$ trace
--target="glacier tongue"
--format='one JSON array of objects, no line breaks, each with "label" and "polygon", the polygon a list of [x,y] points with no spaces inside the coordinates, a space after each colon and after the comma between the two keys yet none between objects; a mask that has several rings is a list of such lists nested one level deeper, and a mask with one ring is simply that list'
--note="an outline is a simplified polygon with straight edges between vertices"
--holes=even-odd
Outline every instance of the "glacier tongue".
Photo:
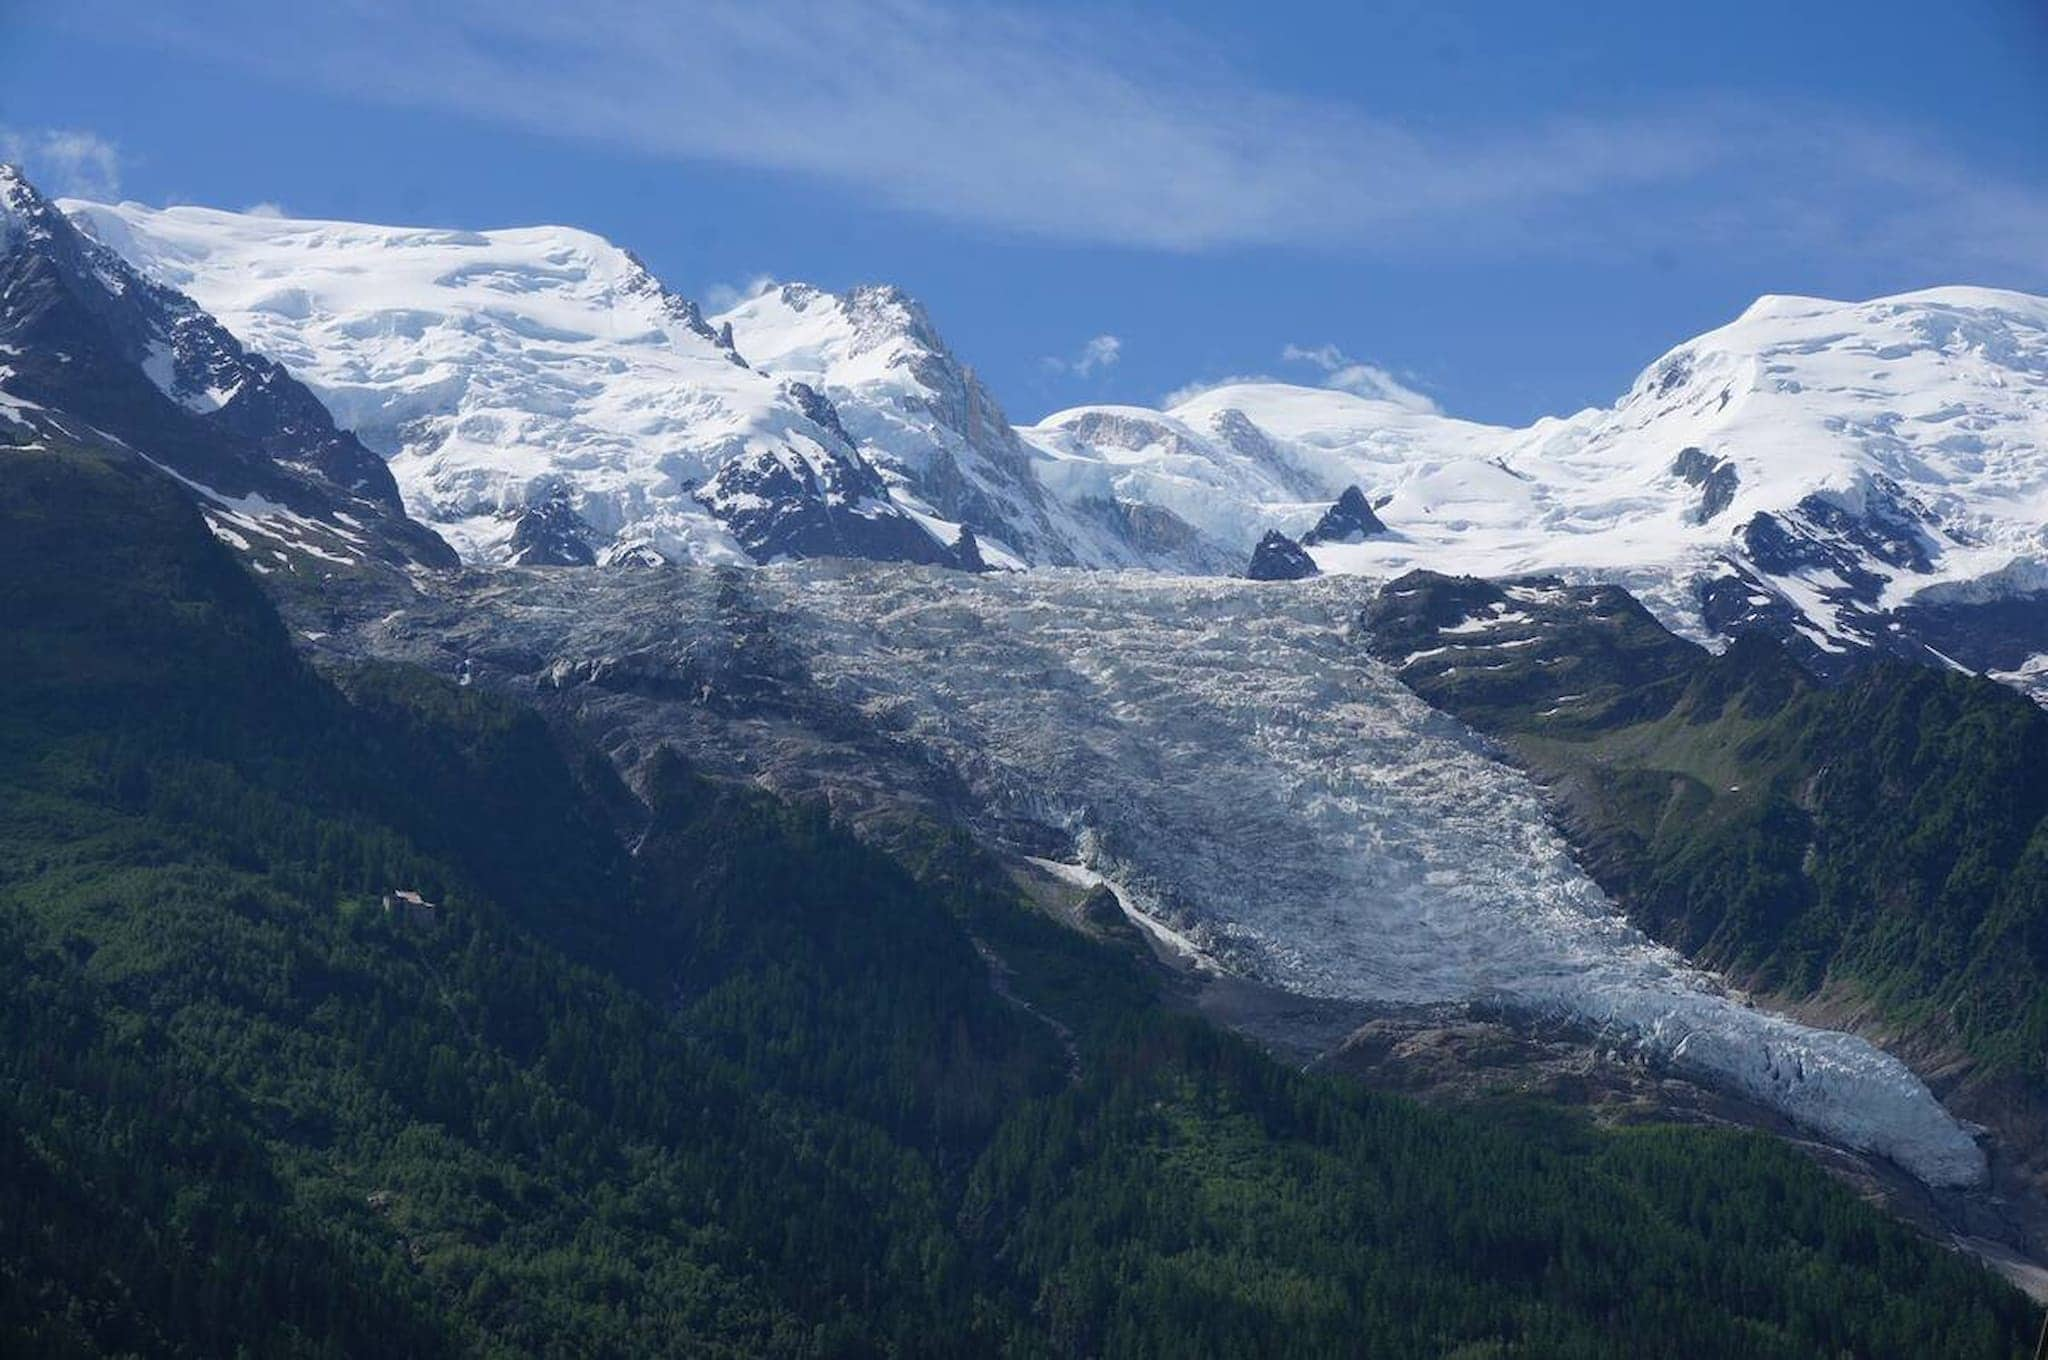
[{"label": "glacier tongue", "polygon": [[1358,576],[1275,584],[1069,569],[984,576],[882,564],[807,562],[741,572],[707,568],[612,574],[489,572],[362,625],[358,642],[374,652],[525,689],[589,726],[629,767],[671,743],[708,768],[826,797],[852,815],[906,805],[969,818],[1030,856],[1064,848],[1218,965],[1306,994],[1398,1005],[1486,1003],[1579,1026],[1774,1109],[1836,1143],[1886,1156],[1931,1185],[1975,1185],[1987,1174],[1983,1152],[1907,1066],[1866,1042],[1757,1010],[1628,924],[1549,826],[1537,789],[1466,727],[1428,706],[1367,652],[1351,626],[1377,588]]},{"label": "glacier tongue", "polygon": [[1429,708],[1352,642],[1349,625],[1373,588],[1343,577],[1287,586],[1062,572],[993,579],[811,565],[755,578],[785,642],[800,648],[816,682],[944,758],[991,807],[1065,825],[1101,872],[1225,964],[1312,994],[1399,1003],[1492,1001],[1579,1021],[1780,1111],[1836,1142],[1888,1156],[1930,1184],[1973,1184],[1986,1172],[1980,1148],[1902,1063],[1856,1037],[1807,1027],[1748,1006],[1626,923],[1546,822],[1535,788],[1457,723]]}]

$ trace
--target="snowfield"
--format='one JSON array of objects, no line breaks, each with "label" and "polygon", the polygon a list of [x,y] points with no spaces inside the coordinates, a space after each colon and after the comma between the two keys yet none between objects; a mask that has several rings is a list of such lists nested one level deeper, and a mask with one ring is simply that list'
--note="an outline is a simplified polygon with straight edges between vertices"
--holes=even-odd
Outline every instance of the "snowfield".
[{"label": "snowfield", "polygon": [[812,478],[829,476],[838,440],[774,378],[748,368],[687,301],[668,291],[629,253],[590,233],[557,227],[480,232],[384,227],[173,208],[63,204],[79,225],[155,279],[189,294],[253,349],[274,358],[317,393],[341,423],[388,459],[411,514],[432,524],[468,561],[505,561],[517,511],[563,491],[600,540],[622,552],[646,544],[673,561],[746,562],[749,555],[695,494],[723,466],[742,457],[773,460]]},{"label": "snowfield", "polygon": [[[2048,298],[1957,286],[1858,303],[1766,296],[1732,323],[1675,348],[1647,368],[1617,405],[1516,429],[1480,425],[1344,392],[1272,383],[1221,385],[1164,410],[1091,406],[1058,413],[1021,433],[1069,476],[1107,476],[1123,496],[1162,504],[1243,553],[1270,526],[1299,537],[1347,484],[1361,487],[1390,532],[1361,543],[1320,545],[1311,551],[1323,570],[1391,575],[1417,567],[1486,577],[1545,571],[1625,585],[1677,632],[1709,639],[1697,585],[1739,567],[1796,609],[1818,646],[1849,645],[1845,622],[1857,613],[1904,603],[2048,588]],[[1772,516],[1815,544],[1768,561],[1746,532],[1756,515]],[[1843,563],[1877,577],[1862,599],[1851,601]],[[1702,484],[1711,469],[1723,490],[1711,498]],[[1693,476],[1679,463],[1693,449]]]},{"label": "snowfield", "polygon": [[602,595],[559,574],[494,577],[454,604],[382,620],[366,637],[373,649],[453,671],[476,664],[570,704],[622,751],[680,740],[693,758],[775,783],[777,767],[855,798],[890,777],[968,791],[966,815],[987,827],[1050,827],[1071,860],[1117,884],[1130,901],[1223,966],[1312,994],[1402,1004],[1490,1001],[1581,1023],[1709,1081],[1729,1086],[1839,1142],[1887,1155],[1932,1184],[1975,1183],[1985,1172],[1979,1148],[1904,1065],[1864,1041],[1755,1010],[1625,923],[1546,822],[1536,789],[1458,723],[1426,706],[1354,640],[1350,625],[1374,587],[1353,577],[1274,585],[1069,570],[977,577],[943,571],[819,563],[743,572],[603,573]]}]

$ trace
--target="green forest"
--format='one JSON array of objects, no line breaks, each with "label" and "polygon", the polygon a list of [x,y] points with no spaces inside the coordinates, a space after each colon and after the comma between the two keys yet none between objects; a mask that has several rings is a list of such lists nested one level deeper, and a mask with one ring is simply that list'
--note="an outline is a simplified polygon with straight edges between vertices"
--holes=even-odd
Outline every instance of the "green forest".
[{"label": "green forest", "polygon": [[[604,760],[509,701],[390,666],[317,673],[295,654],[276,612],[172,485],[139,465],[54,448],[0,456],[0,1353],[11,1355],[1243,1355],[2007,1357],[2029,1353],[2037,1316],[1994,1276],[1873,1210],[1789,1148],[1761,1136],[1657,1126],[1611,1132],[1531,1104],[1436,1110],[1291,1068],[1162,1002],[1147,966],[1038,912],[974,843],[945,826],[906,827],[889,855],[843,833],[821,809],[710,780],[673,758],[629,795]],[[2030,806],[2017,804],[1975,840],[1960,819],[1885,852],[1960,903],[1973,874],[2008,874]],[[1867,726],[1954,712],[1934,733],[2016,720],[1941,680],[1838,718]],[[1879,778],[1927,781],[1945,749],[1904,738],[1875,746]],[[1928,794],[1963,820],[1984,816],[1966,782]],[[1875,945],[1888,967],[1925,967],[1921,945]],[[984,949],[1002,961],[1025,1008],[992,986]],[[393,889],[417,891],[432,910],[386,910]],[[1786,942],[1827,923],[1778,923]],[[1996,913],[2039,919],[2026,897]]]}]

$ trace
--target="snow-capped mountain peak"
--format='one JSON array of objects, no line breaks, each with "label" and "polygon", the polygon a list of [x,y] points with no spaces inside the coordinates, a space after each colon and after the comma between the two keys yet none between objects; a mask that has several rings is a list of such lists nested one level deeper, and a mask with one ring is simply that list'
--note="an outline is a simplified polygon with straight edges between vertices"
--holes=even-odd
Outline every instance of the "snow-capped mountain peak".
[{"label": "snow-capped mountain peak", "polygon": [[1766,296],[1729,324],[1676,347],[1648,366],[1615,405],[1516,429],[1481,425],[1330,390],[1264,382],[1215,387],[1166,410],[1096,406],[1058,413],[1022,434],[1051,457],[1109,480],[1118,496],[1168,506],[1213,539],[1246,552],[1269,528],[1300,536],[1348,485],[1358,485],[1389,532],[1313,546],[1323,570],[1395,574],[1416,567],[1494,577],[1536,571],[1619,582],[1635,591],[1672,627],[1703,640],[1766,627],[1797,643],[1823,668],[1873,645],[1893,650],[1975,648],[1976,664],[2016,668],[2048,646],[2048,618],[2033,639],[1981,637],[1951,615],[1936,627],[1929,609],[2048,588],[2048,299],[2006,291],[1955,286],[1858,303]]},{"label": "snow-capped mountain peak", "polygon": [[[2040,576],[2048,517],[2048,300],[1990,289],[1942,288],[1855,304],[1775,295],[1758,300],[1738,320],[1672,350],[1647,369],[1612,411],[1590,413],[1545,438],[1528,440],[1509,461],[1536,475],[1666,494],[1685,483],[1665,564],[1692,567],[1697,627],[1724,633],[1771,612],[1786,613],[1818,649],[1833,652],[1872,640],[1881,616],[2001,577],[2020,585]],[[1730,612],[1727,600],[1739,590],[1745,608]],[[1650,524],[1674,517],[1669,505]]]},{"label": "snow-capped mountain peak", "polygon": [[322,564],[453,565],[454,556],[442,541],[406,517],[385,463],[336,425],[318,401],[275,363],[247,349],[189,297],[143,275],[117,254],[81,232],[14,167],[0,167],[0,354],[0,416],[39,437],[97,446],[144,458],[190,487],[217,532],[267,572]]},{"label": "snow-capped mountain peak", "polygon": [[[154,281],[189,291],[251,349],[277,359],[388,460],[409,506],[476,560],[750,560],[834,554],[949,563],[964,538],[988,566],[1143,566],[1192,573],[1236,573],[1270,530],[1303,541],[1322,571],[1394,575],[1418,567],[1490,577],[1544,571],[1625,585],[1677,631],[1708,641],[1762,628],[1787,639],[1822,671],[1880,648],[2002,672],[2044,672],[2048,619],[1989,628],[1956,611],[2048,592],[2048,299],[1960,286],[1853,303],[1775,295],[1656,359],[1612,405],[1509,429],[1338,390],[1261,381],[1219,385],[1162,408],[1082,406],[1019,429],[917,301],[895,287],[771,286],[708,319],[627,252],[592,234],[559,227],[480,232],[382,227],[177,209],[71,204],[67,211]],[[176,346],[141,357],[160,387],[195,413],[232,403],[231,377]],[[8,207],[6,232],[37,230],[20,206]],[[1334,504],[1354,487],[1370,516]]]},{"label": "snow-capped mountain peak", "polygon": [[17,237],[36,229],[37,209],[42,200],[17,167],[10,163],[0,162],[0,250],[11,249]]},{"label": "snow-capped mountain peak", "polygon": [[[342,422],[388,459],[411,510],[441,528],[469,559],[498,562],[523,552],[518,528],[529,508],[574,513],[594,545],[681,560],[737,562],[824,551],[941,562],[948,547],[875,490],[873,474],[829,407],[741,361],[728,336],[625,251],[590,233],[559,226],[476,232],[290,219],[198,209],[68,203],[74,218],[153,277],[189,290],[253,348],[276,357],[317,392]],[[764,507],[765,494],[796,500]]]},{"label": "snow-capped mountain peak", "polygon": [[1072,533],[1034,475],[1033,456],[1018,438],[995,398],[941,338],[923,306],[898,287],[866,284],[839,295],[799,282],[764,288],[715,318],[747,362],[764,371],[802,382],[834,401],[848,430],[902,501],[947,542],[971,525],[991,562],[1006,566],[1077,562]]}]

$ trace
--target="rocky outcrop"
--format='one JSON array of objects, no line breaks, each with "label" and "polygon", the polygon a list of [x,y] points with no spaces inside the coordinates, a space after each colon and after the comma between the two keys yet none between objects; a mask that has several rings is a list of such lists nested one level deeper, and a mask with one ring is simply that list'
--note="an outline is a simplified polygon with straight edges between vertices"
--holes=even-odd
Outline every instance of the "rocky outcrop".
[{"label": "rocky outcrop", "polygon": [[985,572],[991,569],[983,557],[972,526],[963,526],[953,548],[954,564],[961,570],[978,573]]},{"label": "rocky outcrop", "polygon": [[12,167],[0,166],[0,380],[0,422],[108,444],[172,474],[200,502],[217,534],[268,571],[343,566],[454,566],[456,556],[439,537],[407,516],[386,463],[335,422],[317,397],[276,363],[251,352],[188,296],[150,280],[83,232]]},{"label": "rocky outcrop", "polygon": [[1739,472],[1728,458],[1710,456],[1695,445],[1681,450],[1672,466],[1672,473],[1701,491],[1700,502],[1692,514],[1694,523],[1705,523],[1721,513],[1732,501],[1740,483]]},{"label": "rocky outcrop", "polygon": [[1271,530],[1258,542],[1244,573],[1248,579],[1263,581],[1284,581],[1305,579],[1320,574],[1313,560],[1301,545],[1276,530]]},{"label": "rocky outcrop", "polygon": [[589,527],[576,512],[566,491],[559,489],[536,503],[528,506],[518,513],[510,545],[510,564],[522,566],[589,566],[596,562],[596,553],[591,545]]},{"label": "rocky outcrop", "polygon": [[950,562],[952,553],[891,502],[873,470],[850,453],[809,461],[780,457],[775,450],[753,449],[722,465],[695,495],[755,561],[843,557],[942,565]]},{"label": "rocky outcrop", "polygon": [[1303,547],[1329,543],[1354,543],[1388,532],[1358,486],[1352,485],[1345,490],[1301,540]]}]

